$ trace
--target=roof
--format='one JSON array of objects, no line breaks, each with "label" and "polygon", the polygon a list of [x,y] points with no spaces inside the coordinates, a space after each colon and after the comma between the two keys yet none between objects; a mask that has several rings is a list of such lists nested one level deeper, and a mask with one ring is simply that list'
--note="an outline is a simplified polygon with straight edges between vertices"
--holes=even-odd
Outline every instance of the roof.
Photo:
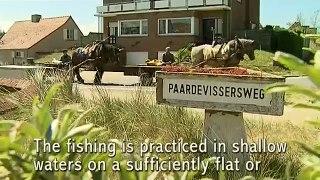
[{"label": "roof", "polygon": [[71,16],[61,16],[63,17],[45,18],[41,19],[38,23],[31,22],[31,20],[21,21],[16,21],[13,25],[8,31],[0,40],[0,49],[28,49],[58,29],[62,26],[68,21]]},{"label": "roof", "polygon": [[290,30],[294,30],[296,28],[302,27],[301,23],[299,22],[294,22],[289,28]]}]

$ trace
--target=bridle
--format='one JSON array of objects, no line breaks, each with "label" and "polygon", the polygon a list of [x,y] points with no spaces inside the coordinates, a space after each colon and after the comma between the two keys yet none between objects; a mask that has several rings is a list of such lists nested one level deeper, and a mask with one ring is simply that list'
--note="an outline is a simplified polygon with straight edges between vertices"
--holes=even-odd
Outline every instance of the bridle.
[{"label": "bridle", "polygon": [[244,59],[243,57],[245,53],[243,51],[244,47],[242,43],[237,37],[237,35],[234,40],[234,49],[230,49],[229,57],[231,57],[235,55],[238,55],[239,58],[240,56],[242,61]]}]

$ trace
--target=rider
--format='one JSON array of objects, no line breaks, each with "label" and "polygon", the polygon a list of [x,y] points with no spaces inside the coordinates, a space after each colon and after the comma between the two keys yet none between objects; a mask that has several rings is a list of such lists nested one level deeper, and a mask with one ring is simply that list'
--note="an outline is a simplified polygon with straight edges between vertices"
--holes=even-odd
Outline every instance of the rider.
[{"label": "rider", "polygon": [[62,63],[67,63],[65,64],[70,63],[71,63],[71,58],[68,54],[68,51],[67,50],[63,50],[63,55],[61,56],[60,61],[62,61]]}]

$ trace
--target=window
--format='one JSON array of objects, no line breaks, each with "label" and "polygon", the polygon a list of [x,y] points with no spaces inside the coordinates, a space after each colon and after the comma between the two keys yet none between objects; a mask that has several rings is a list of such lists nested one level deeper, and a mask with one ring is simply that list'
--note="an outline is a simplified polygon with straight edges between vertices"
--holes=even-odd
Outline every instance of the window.
[{"label": "window", "polygon": [[148,35],[148,21],[146,20],[129,20],[125,21],[120,21],[120,35],[123,36],[133,36]]},{"label": "window", "polygon": [[15,53],[15,57],[18,58],[23,58],[24,56],[24,52],[20,51],[16,51]]},{"label": "window", "polygon": [[74,39],[74,30],[67,30],[67,39],[72,40]]},{"label": "window", "polygon": [[69,40],[73,41],[74,40],[78,40],[78,30],[76,29],[64,29],[64,33],[63,37],[64,35],[64,40]]},{"label": "window", "polygon": [[163,19],[159,19],[159,35],[191,35],[195,33],[195,29],[194,26],[195,22],[195,18],[191,17],[186,17],[188,18],[177,18]]},{"label": "window", "polygon": [[118,22],[110,22],[109,25],[109,36],[118,36]]}]

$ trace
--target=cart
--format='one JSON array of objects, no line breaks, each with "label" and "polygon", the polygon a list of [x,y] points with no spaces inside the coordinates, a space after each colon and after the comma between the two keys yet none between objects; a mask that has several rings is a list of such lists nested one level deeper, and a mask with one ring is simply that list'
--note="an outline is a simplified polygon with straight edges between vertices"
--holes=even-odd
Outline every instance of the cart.
[{"label": "cart", "polygon": [[124,70],[123,68],[124,75],[133,76],[139,76],[140,78],[141,87],[142,86],[151,86],[153,83],[153,77],[155,77],[155,72],[161,70],[161,68],[164,66],[153,66],[145,64],[140,64],[138,65],[127,65],[123,66]]}]

